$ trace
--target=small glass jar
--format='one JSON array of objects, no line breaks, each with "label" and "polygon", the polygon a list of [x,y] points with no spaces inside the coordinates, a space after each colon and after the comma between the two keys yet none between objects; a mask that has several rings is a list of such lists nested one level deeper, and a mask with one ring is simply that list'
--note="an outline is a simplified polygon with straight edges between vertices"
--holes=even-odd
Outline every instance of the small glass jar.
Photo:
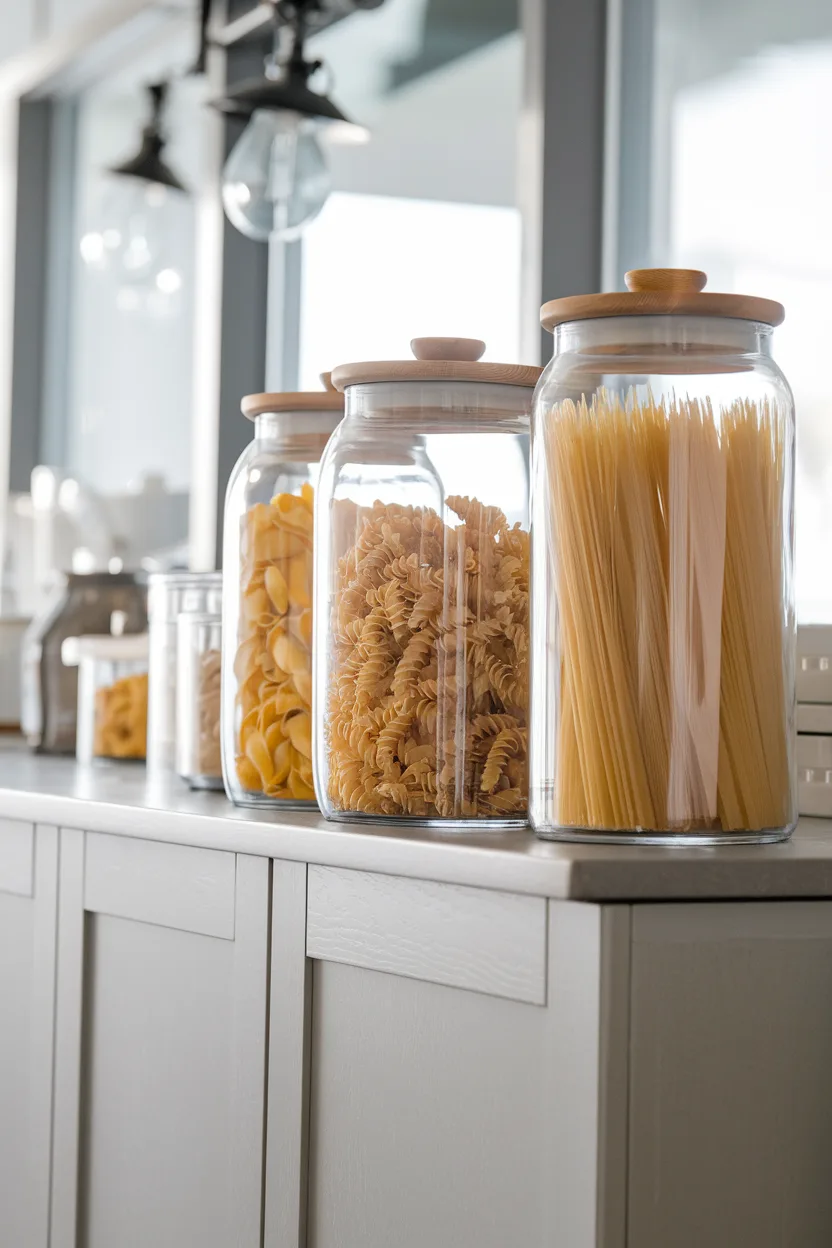
[{"label": "small glass jar", "polygon": [[795,628],[793,581],[794,406],[789,386],[771,355],[772,328],[783,320],[783,307],[766,299],[704,292],[705,273],[685,270],[642,270],[626,275],[629,292],[560,299],[543,306],[541,320],[554,334],[554,355],[536,391],[533,424],[533,631],[530,814],[541,838],[662,844],[778,841],[789,836],[797,821],[794,752]]},{"label": "small glass jar", "polygon": [[220,612],[222,600],[222,572],[197,573],[178,571],[151,574],[148,581],[149,684],[147,769],[151,775],[175,771],[176,736],[177,622],[179,614],[189,612]]},{"label": "small glass jar", "polygon": [[221,647],[222,625],[220,615],[205,613],[181,613],[177,622],[176,743],[176,772],[195,789],[219,789],[223,788],[220,735],[221,681]]},{"label": "small glass jar", "polygon": [[333,371],[333,382],[346,392],[346,417],[325,452],[316,504],[316,592],[314,710],[315,782],[320,807],[327,818],[341,820],[423,821],[449,829],[518,826],[527,821],[527,724],[529,623],[529,530],[528,441],[532,392],[540,369],[480,362],[485,343],[461,339],[416,339],[411,344],[415,360],[344,365]]},{"label": "small glass jar", "polygon": [[32,621],[24,636],[22,648],[21,715],[23,732],[28,744],[40,754],[74,754],[76,750],[76,730],[78,699],[78,673],[76,667],[67,667],[61,657],[61,647],[66,638],[108,632],[117,621],[119,630],[125,634],[144,633],[147,628],[147,577],[142,572],[73,574],[63,576],[46,610]]},{"label": "small glass jar", "polygon": [[324,446],[343,415],[343,397],[332,388],[319,392],[250,395],[242,400],[242,413],[254,422],[254,438],[233,469],[228,485],[225,508],[223,576],[222,757],[225,788],[230,799],[238,805],[282,808],[314,805],[311,756],[312,642],[312,553],[313,495]]},{"label": "small glass jar", "polygon": [[79,762],[88,763],[96,759],[146,760],[148,697],[148,635],[88,636],[68,639],[63,643],[62,654],[64,664],[78,668],[78,726],[76,756]]}]

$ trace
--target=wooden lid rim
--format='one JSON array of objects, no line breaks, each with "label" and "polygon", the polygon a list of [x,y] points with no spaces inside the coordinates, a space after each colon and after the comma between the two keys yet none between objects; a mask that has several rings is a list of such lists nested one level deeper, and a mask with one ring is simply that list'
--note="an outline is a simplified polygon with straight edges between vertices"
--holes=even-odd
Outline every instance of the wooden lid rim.
[{"label": "wooden lid rim", "polygon": [[299,412],[342,412],[344,404],[343,396],[334,389],[320,391],[269,393],[260,393],[243,396],[240,406],[242,412],[249,420],[268,413]]},{"label": "wooden lid rim", "polygon": [[618,292],[564,297],[544,303],[540,311],[541,326],[551,331],[559,325],[573,321],[624,316],[676,315],[711,316],[752,321],[776,327],[784,321],[785,313],[784,306],[775,301],[759,297],[703,291],[669,291]]},{"label": "wooden lid rim", "polygon": [[400,361],[371,361],[343,364],[332,370],[332,382],[340,392],[354,385],[406,382],[442,382],[457,381],[487,384],[500,384],[534,389],[542,371],[538,366],[457,360],[404,360]]}]

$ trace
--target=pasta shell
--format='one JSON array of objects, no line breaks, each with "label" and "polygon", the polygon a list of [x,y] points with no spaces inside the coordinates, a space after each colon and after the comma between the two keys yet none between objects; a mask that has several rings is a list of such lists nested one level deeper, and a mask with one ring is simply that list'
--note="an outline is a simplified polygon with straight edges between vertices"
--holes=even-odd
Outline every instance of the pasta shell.
[{"label": "pasta shell", "polygon": [[311,722],[309,714],[305,712],[301,712],[292,716],[286,723],[286,729],[287,735],[293,746],[301,755],[311,759]]},{"label": "pasta shell", "polygon": [[289,599],[289,589],[282,573],[276,565],[271,565],[265,572],[265,589],[276,611],[281,615],[285,614],[288,609]]},{"label": "pasta shell", "polygon": [[291,560],[289,567],[289,597],[293,605],[297,607],[311,607],[311,599],[309,589],[309,559],[305,556],[297,556]]},{"label": "pasta shell", "polygon": [[293,683],[304,703],[307,707],[311,706],[312,696],[312,682],[311,673],[307,670],[303,671],[297,671],[292,674]]},{"label": "pasta shell", "polygon": [[289,776],[289,787],[293,797],[299,800],[315,801],[315,796],[314,789],[311,784],[307,784],[300,775],[297,770],[292,770]]},{"label": "pasta shell", "polygon": [[273,783],[274,777],[274,767],[271,755],[267,748],[263,735],[258,731],[254,731],[249,735],[245,747],[245,753],[258,772],[263,784]]},{"label": "pasta shell", "polygon": [[236,768],[238,779],[245,789],[254,792],[262,790],[262,785],[260,775],[257,769],[252,763],[248,757],[242,755],[237,757],[236,762]]},{"label": "pasta shell", "polygon": [[273,654],[277,665],[285,671],[292,674],[308,670],[309,664],[309,657],[305,649],[296,641],[288,635],[284,635],[277,638],[273,648]]},{"label": "pasta shell", "polygon": [[291,759],[289,742],[284,740],[277,747],[274,752],[274,760],[273,783],[280,784],[285,783],[290,771]]},{"label": "pasta shell", "polygon": [[242,601],[242,610],[244,618],[249,621],[256,621],[263,617],[268,615],[268,599],[265,589],[257,589],[245,594]]}]

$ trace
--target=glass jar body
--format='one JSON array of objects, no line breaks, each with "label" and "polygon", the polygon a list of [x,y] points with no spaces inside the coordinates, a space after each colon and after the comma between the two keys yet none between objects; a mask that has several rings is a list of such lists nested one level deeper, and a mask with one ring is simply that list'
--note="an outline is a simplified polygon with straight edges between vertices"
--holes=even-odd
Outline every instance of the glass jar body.
[{"label": "glass jar body", "polygon": [[169,573],[154,573],[148,579],[149,683],[147,750],[148,773],[153,775],[175,770],[177,686],[177,620],[180,613],[193,612],[220,612],[222,599],[222,572],[194,573],[178,571]]},{"label": "glass jar body", "polygon": [[180,614],[177,621],[177,662],[176,771],[194,789],[223,789],[220,738],[221,668],[221,615],[189,612]]},{"label": "glass jar body", "polygon": [[89,763],[97,759],[132,760],[144,761],[146,756],[148,696],[148,658],[114,658],[85,656],[78,663],[78,723],[76,757],[80,763]]},{"label": "glass jar body", "polygon": [[223,778],[227,795],[236,805],[273,808],[315,807],[311,755],[312,645],[312,506],[321,453],[342,414],[336,411],[270,413],[256,417],[255,436],[232,471],[227,490],[224,526],[221,735]]},{"label": "glass jar body", "polygon": [[784,840],[796,824],[794,760],[794,679],[793,500],[795,423],[791,391],[770,355],[771,329],[752,322],[681,316],[638,316],[569,323],[555,329],[555,353],[536,390],[532,429],[533,627],[530,786],[530,816],[538,835],[552,839],[711,843]]},{"label": "glass jar body", "polygon": [[527,740],[529,565],[528,500],[528,415],[532,391],[527,387],[466,382],[408,381],[349,386],[345,420],[324,454],[316,506],[314,739],[316,792],[325,817],[338,820],[380,818],[390,822],[420,820],[449,829],[513,826],[527,822]]}]

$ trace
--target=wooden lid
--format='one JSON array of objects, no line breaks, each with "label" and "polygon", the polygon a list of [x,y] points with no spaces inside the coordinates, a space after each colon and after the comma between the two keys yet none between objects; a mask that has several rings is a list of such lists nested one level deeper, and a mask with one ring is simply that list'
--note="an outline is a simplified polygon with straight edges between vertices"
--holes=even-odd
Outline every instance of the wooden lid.
[{"label": "wooden lid", "polygon": [[328,388],[321,391],[270,393],[261,393],[244,396],[241,401],[241,411],[250,420],[267,413],[296,412],[343,412],[344,404],[343,396],[333,388]]},{"label": "wooden lid", "polygon": [[480,340],[457,338],[417,338],[410,343],[415,359],[400,361],[371,361],[340,365],[332,371],[332,382],[339,391],[357,384],[416,381],[466,381],[534,388],[542,370],[536,366],[482,362],[480,358],[485,349],[485,343]]},{"label": "wooden lid", "polygon": [[759,297],[710,292],[704,290],[708,276],[702,271],[682,269],[643,269],[628,272],[625,276],[628,291],[565,297],[545,303],[540,312],[541,323],[548,331],[565,322],[628,315],[692,315],[721,317],[754,321],[774,326],[782,323],[785,313],[781,303]]}]

